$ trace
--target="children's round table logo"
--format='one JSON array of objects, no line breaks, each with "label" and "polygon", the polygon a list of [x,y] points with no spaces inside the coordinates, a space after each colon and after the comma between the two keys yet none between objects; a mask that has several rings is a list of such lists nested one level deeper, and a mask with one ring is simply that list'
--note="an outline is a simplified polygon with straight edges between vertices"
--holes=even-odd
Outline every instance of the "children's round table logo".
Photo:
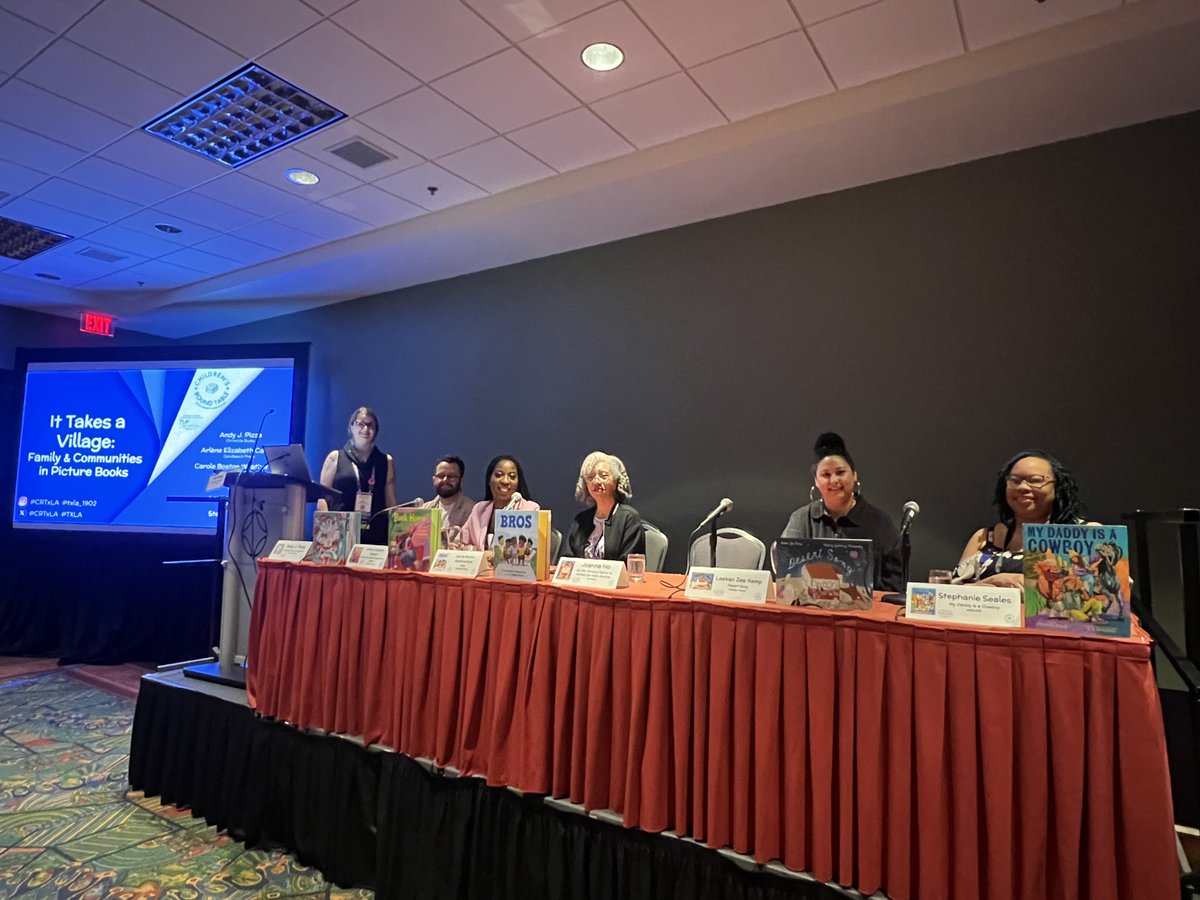
[{"label": "children's round table logo", "polygon": [[215,409],[225,404],[230,397],[231,389],[230,382],[226,375],[219,371],[214,370],[200,374],[194,384],[193,397],[197,405],[205,409]]}]

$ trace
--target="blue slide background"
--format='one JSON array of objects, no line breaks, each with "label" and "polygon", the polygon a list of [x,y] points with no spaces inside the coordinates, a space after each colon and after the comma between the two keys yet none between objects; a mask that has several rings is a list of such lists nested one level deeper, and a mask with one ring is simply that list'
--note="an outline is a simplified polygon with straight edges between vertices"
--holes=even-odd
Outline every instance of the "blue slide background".
[{"label": "blue slide background", "polygon": [[[266,367],[238,396],[229,401],[155,480],[148,482],[197,368],[174,368],[33,370],[28,371],[12,521],[16,527],[95,528],[129,528],[141,530],[212,530],[215,524],[215,504],[166,501],[167,496],[204,496],[207,478],[214,470],[244,467],[264,412],[274,407],[275,413],[267,417],[253,467],[267,464],[261,446],[289,444],[294,373],[290,366]],[[79,469],[126,469],[129,477],[70,476],[42,474],[51,464],[30,460],[30,454],[54,453],[139,454],[142,463],[59,463]],[[65,414],[127,420],[125,429],[70,429]],[[58,446],[60,438],[79,430],[86,437],[111,437],[116,446],[99,450]],[[232,368],[227,362],[201,367],[216,370]],[[54,414],[65,417],[57,428],[51,424]],[[203,448],[220,448],[214,453],[201,453]]]}]

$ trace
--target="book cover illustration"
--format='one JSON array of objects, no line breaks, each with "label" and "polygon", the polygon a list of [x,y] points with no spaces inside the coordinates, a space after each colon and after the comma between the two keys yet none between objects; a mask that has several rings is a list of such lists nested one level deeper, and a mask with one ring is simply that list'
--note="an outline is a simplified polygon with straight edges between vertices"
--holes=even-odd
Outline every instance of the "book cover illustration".
[{"label": "book cover illustration", "polygon": [[549,510],[496,510],[493,519],[493,532],[492,559],[495,578],[529,581],[545,580],[549,573],[549,560],[551,553],[551,516]]},{"label": "book cover illustration", "polygon": [[313,514],[312,548],[306,559],[322,565],[340,565],[344,564],[351,549],[359,540],[361,513],[353,512],[318,511]]},{"label": "book cover illustration", "polygon": [[1050,525],[1024,525],[1025,624],[1027,628],[1106,637],[1129,637],[1131,633],[1128,537],[1126,526]]},{"label": "book cover illustration", "polygon": [[427,572],[440,546],[442,510],[435,508],[426,509],[403,508],[392,510],[389,516],[388,531],[388,568],[398,570]]},{"label": "book cover illustration", "polygon": [[778,603],[789,605],[812,606],[828,609],[871,609],[873,602],[873,556],[872,541],[864,539],[824,538],[779,539],[773,549]]}]

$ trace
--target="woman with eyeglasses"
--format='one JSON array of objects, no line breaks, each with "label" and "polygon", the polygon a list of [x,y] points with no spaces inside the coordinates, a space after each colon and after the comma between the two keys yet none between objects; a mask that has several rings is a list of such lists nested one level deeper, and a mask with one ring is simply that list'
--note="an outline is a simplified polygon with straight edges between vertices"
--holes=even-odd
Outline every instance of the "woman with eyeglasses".
[{"label": "woman with eyeglasses", "polygon": [[572,520],[563,555],[569,557],[625,561],[630,553],[645,553],[645,533],[639,513],[628,502],[632,495],[629,477],[623,463],[618,457],[595,450],[583,460],[575,490],[576,499],[588,506]]},{"label": "woman with eyeglasses", "polygon": [[997,586],[1023,588],[1023,527],[1027,524],[1080,524],[1084,522],[1075,479],[1067,468],[1052,455],[1042,450],[1030,449],[1014,455],[998,473],[993,500],[999,512],[999,522],[972,535],[953,574],[953,583],[982,583]]},{"label": "woman with eyeglasses", "polygon": [[377,415],[371,408],[361,407],[352,412],[348,426],[349,439],[342,448],[331,451],[324,460],[320,476],[320,483],[339,492],[340,497],[330,501],[318,501],[318,508],[349,512],[357,510],[362,514],[362,543],[387,544],[387,516],[373,518],[376,513],[396,505],[394,462],[392,456],[381,451],[375,444],[379,428]]}]

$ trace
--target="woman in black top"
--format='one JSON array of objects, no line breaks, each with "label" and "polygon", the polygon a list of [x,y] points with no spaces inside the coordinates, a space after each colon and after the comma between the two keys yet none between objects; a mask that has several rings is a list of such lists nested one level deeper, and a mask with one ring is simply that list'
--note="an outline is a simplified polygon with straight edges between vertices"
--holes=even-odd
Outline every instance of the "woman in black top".
[{"label": "woman in black top", "polygon": [[563,556],[625,561],[630,553],[645,553],[645,535],[640,515],[627,501],[632,495],[629,478],[623,462],[616,456],[597,451],[588,455],[582,463],[575,493],[577,499],[589,506],[575,517],[570,527]]},{"label": "woman in black top", "polygon": [[335,511],[360,511],[362,515],[362,539],[364,543],[387,544],[387,517],[371,518],[376,513],[396,505],[394,463],[392,456],[381,451],[375,444],[378,431],[378,417],[372,409],[361,406],[351,415],[348,428],[349,440],[342,448],[330,452],[323,463],[320,479],[321,484],[337,490],[341,496],[335,500],[318,502],[318,509],[331,509]]},{"label": "woman in black top", "polygon": [[792,512],[781,538],[852,538],[873,540],[874,590],[904,591],[899,531],[888,515],[862,498],[853,461],[842,438],[836,433],[828,432],[820,435],[814,444],[815,463],[812,470],[813,482],[821,497]]}]

